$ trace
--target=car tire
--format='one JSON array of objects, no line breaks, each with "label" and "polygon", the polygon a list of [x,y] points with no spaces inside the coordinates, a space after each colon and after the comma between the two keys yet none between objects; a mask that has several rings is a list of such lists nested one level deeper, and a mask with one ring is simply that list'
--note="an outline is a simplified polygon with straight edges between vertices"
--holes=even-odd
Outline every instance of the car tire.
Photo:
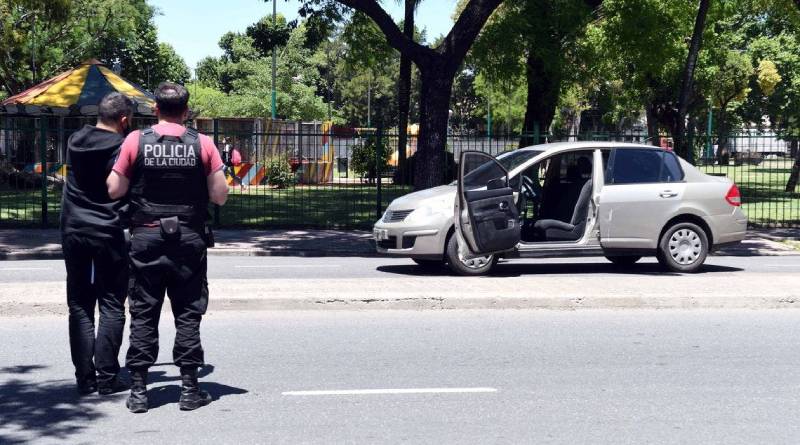
[{"label": "car tire", "polygon": [[682,222],[673,225],[665,231],[658,245],[657,256],[658,261],[662,266],[671,271],[685,273],[697,272],[702,266],[709,251],[708,237],[703,229],[694,223]]},{"label": "car tire", "polygon": [[465,261],[460,258],[458,251],[458,242],[457,237],[454,232],[448,239],[445,253],[447,265],[451,271],[458,275],[467,276],[475,276],[484,275],[488,273],[498,261],[497,255],[491,255],[477,258]]},{"label": "car tire", "polygon": [[445,265],[445,260],[434,260],[411,258],[415,263],[422,268],[428,270],[435,270],[443,268]]},{"label": "car tire", "polygon": [[623,266],[621,267],[631,266],[637,262],[643,257],[639,256],[631,256],[615,255],[613,256],[606,256],[607,259],[616,266]]}]

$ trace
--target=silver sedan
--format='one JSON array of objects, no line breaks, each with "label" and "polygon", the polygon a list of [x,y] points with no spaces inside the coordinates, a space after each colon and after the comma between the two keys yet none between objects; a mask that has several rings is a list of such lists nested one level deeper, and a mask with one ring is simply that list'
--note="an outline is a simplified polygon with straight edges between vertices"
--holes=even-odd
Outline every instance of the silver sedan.
[{"label": "silver sedan", "polygon": [[631,265],[644,256],[655,256],[664,267],[672,271],[695,272],[701,267],[709,251],[724,245],[740,242],[746,235],[747,219],[740,206],[740,191],[730,179],[705,174],[670,151],[646,145],[608,142],[571,142],[538,145],[507,152],[495,157],[479,152],[463,152],[459,161],[459,178],[455,183],[409,194],[394,200],[373,229],[378,251],[387,255],[408,257],[425,267],[447,266],[456,273],[464,275],[486,274],[499,258],[603,256],[617,265]]}]

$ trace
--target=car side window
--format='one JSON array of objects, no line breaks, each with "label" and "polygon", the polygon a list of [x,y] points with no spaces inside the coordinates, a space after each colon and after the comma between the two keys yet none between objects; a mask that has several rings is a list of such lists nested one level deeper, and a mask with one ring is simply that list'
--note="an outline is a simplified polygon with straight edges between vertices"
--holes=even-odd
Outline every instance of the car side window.
[{"label": "car side window", "polygon": [[610,164],[610,179],[609,183],[614,184],[651,183],[661,182],[662,156],[662,152],[656,150],[634,149],[616,149],[612,157]]},{"label": "car side window", "polygon": [[677,158],[675,154],[670,152],[664,152],[663,157],[664,163],[661,175],[661,182],[677,182],[683,180],[684,175]]},{"label": "car side window", "polygon": [[610,183],[611,179],[610,159],[612,151],[609,149],[602,149],[602,163],[603,171],[604,183]]}]

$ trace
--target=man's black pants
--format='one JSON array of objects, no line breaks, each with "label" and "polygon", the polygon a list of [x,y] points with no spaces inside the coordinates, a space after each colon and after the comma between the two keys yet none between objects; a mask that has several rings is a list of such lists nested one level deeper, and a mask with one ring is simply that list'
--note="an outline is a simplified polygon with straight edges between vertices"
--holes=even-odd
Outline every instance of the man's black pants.
[{"label": "man's black pants", "polygon": [[132,279],[129,302],[131,316],[130,331],[130,345],[125,362],[130,370],[145,370],[155,363],[158,355],[159,343],[158,325],[165,293],[169,296],[176,329],[176,334],[173,351],[174,364],[181,367],[196,367],[204,365],[204,352],[201,345],[199,327],[208,303],[206,244],[199,232],[182,226],[180,239],[172,241],[164,240],[159,228],[142,227],[133,229],[130,252],[130,259]]},{"label": "man's black pants", "polygon": [[[75,367],[76,378],[80,384],[89,384],[96,381],[107,382],[116,376],[120,368],[118,358],[124,328],[125,318],[124,306],[128,281],[128,268],[124,238],[121,230],[118,238],[112,239],[102,239],[80,235],[63,235],[62,244],[67,274],[67,299],[69,311],[69,334],[72,360]],[[96,303],[99,307],[99,324],[96,335],[94,315]]]}]

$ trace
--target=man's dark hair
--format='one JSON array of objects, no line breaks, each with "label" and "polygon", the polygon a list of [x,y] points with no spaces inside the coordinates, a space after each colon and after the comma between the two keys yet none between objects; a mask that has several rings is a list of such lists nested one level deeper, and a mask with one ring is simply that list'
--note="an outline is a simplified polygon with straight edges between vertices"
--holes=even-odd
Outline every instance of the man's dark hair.
[{"label": "man's dark hair", "polygon": [[134,110],[135,104],[133,100],[118,92],[112,92],[102,98],[98,105],[98,117],[101,122],[111,125],[116,124],[124,116],[130,117]]},{"label": "man's dark hair", "polygon": [[187,89],[183,86],[172,82],[161,82],[155,90],[156,103],[160,114],[167,117],[179,117],[188,109],[189,93]]}]

